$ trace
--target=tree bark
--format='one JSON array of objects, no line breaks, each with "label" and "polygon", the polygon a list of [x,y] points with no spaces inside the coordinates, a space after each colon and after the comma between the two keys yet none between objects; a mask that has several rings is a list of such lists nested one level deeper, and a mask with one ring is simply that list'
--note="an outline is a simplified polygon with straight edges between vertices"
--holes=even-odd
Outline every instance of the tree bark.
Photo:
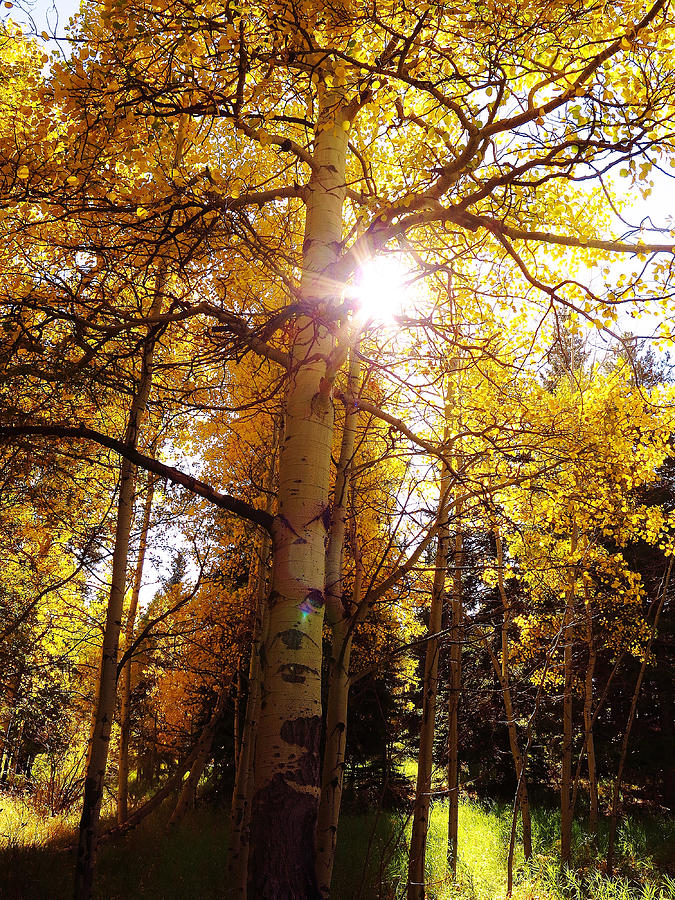
[{"label": "tree bark", "polygon": [[610,878],[613,874],[616,831],[619,811],[620,791],[627,753],[630,734],[636,711],[641,686],[649,659],[654,638],[656,634],[658,623],[666,598],[672,571],[674,557],[671,555],[663,584],[660,598],[656,608],[649,638],[637,679],[622,742],[617,773],[613,789],[607,856],[607,873]]},{"label": "tree bark", "polygon": [[[561,770],[561,795],[560,806],[561,850],[560,857],[562,867],[570,864],[572,819],[571,798],[573,726],[572,666],[573,621],[576,575],[574,562],[570,572],[562,626],[564,683],[563,690],[563,740]],[[577,541],[577,526],[573,524],[570,545],[572,554],[576,553]]]},{"label": "tree bark", "polygon": [[509,628],[512,616],[511,607],[505,587],[503,545],[499,528],[495,525],[495,535],[497,555],[498,585],[503,608],[501,636],[501,660],[497,674],[502,692],[505,709],[510,750],[512,755],[519,793],[516,799],[521,813],[524,855],[526,860],[530,860],[532,853],[531,818],[526,774],[523,767],[523,757],[520,749],[510,683],[509,662]]},{"label": "tree bark", "polygon": [[[131,690],[133,661],[131,656],[122,667],[122,686],[120,702],[120,741],[118,771],[117,819],[119,825],[123,824],[128,815],[129,744],[130,739]],[[125,648],[131,647],[142,578],[153,498],[155,481],[151,473],[147,474],[147,489],[142,521],[138,554],[130,603],[125,628]]]},{"label": "tree bark", "polygon": [[439,524],[435,568],[431,600],[423,689],[423,703],[416,787],[411,838],[409,850],[407,900],[425,900],[425,857],[429,815],[437,693],[439,648],[438,634],[441,628],[449,543],[448,502],[450,474],[444,462],[441,473],[441,491],[438,516]]},{"label": "tree bark", "polygon": [[[117,517],[115,533],[110,593],[106,617],[96,704],[86,772],[82,812],[80,822],[75,881],[75,900],[90,900],[92,890],[97,834],[112,724],[115,711],[118,649],[126,581],[130,532],[132,523],[136,473],[136,466],[124,457],[121,464]],[[142,371],[130,411],[124,441],[125,445],[135,448],[141,423],[151,387],[154,350],[154,338],[149,336],[143,352]],[[157,277],[155,295],[148,315],[157,315],[161,309],[164,279],[161,271]]]},{"label": "tree bark", "polygon": [[589,831],[592,836],[594,843],[597,842],[598,820],[598,795],[596,765],[593,726],[593,683],[595,671],[596,653],[592,625],[592,617],[591,600],[587,589],[586,594],[586,630],[588,650],[588,661],[586,673],[584,697],[584,726],[589,782]]},{"label": "tree bark", "polygon": [[[351,355],[340,453],[336,473],[330,533],[326,556],[326,612],[331,631],[331,648],[326,709],[325,744],[322,765],[321,793],[317,825],[316,875],[320,893],[323,898],[329,898],[337,841],[337,831],[343,786],[346,742],[350,660],[354,620],[344,602],[342,573],[347,517],[347,504],[350,491],[358,412],[355,400],[358,392],[360,376],[360,360],[354,348]],[[355,569],[351,608],[355,615],[360,605],[361,579],[361,561],[356,538],[356,525],[353,521],[352,545]]]},{"label": "tree bark", "polygon": [[461,525],[461,515],[462,501],[459,497],[455,505],[456,514],[453,571],[453,592],[451,604],[450,653],[450,677],[448,707],[448,829],[447,856],[448,868],[454,881],[456,877],[458,845],[459,790],[459,734],[458,719],[461,687],[462,641],[461,625],[463,614],[462,568],[463,562],[463,537]]},{"label": "tree bark", "polygon": [[194,749],[195,756],[190,769],[188,776],[183,782],[178,800],[168,823],[168,827],[172,827],[180,822],[188,810],[194,807],[197,787],[202,774],[211,754],[215,733],[226,706],[227,694],[225,687],[221,685],[220,690],[216,704],[209,719],[203,728]]},{"label": "tree bark", "polygon": [[[249,578],[249,587],[255,590],[254,618],[248,677],[248,693],[236,764],[235,784],[233,790],[231,814],[231,836],[228,865],[230,881],[233,886],[234,896],[241,900],[247,900],[247,876],[250,842],[250,822],[253,787],[253,764],[261,695],[261,650],[267,637],[269,609],[266,602],[271,544],[268,534],[263,534]],[[271,491],[276,475],[276,465],[279,443],[278,438],[279,432],[275,426],[273,441],[274,450],[272,463],[268,470],[265,487],[268,491],[267,512],[272,513],[274,499]]]},{"label": "tree bark", "polygon": [[341,248],[347,141],[347,132],[341,124],[348,119],[337,91],[327,91],[318,124],[313,155],[314,166],[306,192],[307,206],[301,291],[303,305],[316,314],[297,318],[291,347],[291,372],[285,411],[285,435],[281,450],[279,470],[279,509],[273,525],[273,570],[269,609],[269,632],[263,651],[263,686],[256,749],[251,838],[250,894],[258,900],[312,900],[320,897],[315,874],[315,835],[320,789],[321,669],[325,579],[325,551],[329,519],[329,492],[333,415],[330,368],[335,339],[321,319],[336,297],[330,274]]}]

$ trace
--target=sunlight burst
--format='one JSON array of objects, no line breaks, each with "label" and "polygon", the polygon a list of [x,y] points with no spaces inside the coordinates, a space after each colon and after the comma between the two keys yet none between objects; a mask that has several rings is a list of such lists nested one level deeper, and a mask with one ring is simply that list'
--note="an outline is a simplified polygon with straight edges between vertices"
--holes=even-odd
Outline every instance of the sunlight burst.
[{"label": "sunlight burst", "polygon": [[355,289],[358,313],[365,320],[376,320],[382,322],[390,322],[401,313],[406,303],[409,286],[410,273],[399,258],[388,256],[381,256],[370,260],[362,266]]}]

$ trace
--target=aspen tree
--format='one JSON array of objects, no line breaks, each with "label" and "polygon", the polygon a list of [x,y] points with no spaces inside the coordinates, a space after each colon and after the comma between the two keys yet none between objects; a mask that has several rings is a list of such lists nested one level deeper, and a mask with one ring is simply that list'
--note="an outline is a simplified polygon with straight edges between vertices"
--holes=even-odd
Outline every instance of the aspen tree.
[{"label": "aspen tree", "polygon": [[[122,684],[120,696],[120,742],[118,768],[117,819],[119,825],[123,825],[128,815],[129,748],[131,725],[131,691],[133,658],[128,658],[121,671]],[[133,581],[132,592],[125,627],[125,649],[131,646],[142,580],[154,491],[154,477],[148,474],[145,500],[144,504],[138,552]]]},{"label": "aspen tree", "polygon": [[423,685],[423,703],[412,832],[409,852],[407,900],[425,900],[425,857],[431,795],[431,785],[433,762],[433,741],[434,737],[438,679],[438,668],[440,648],[439,633],[441,629],[450,540],[449,520],[451,480],[447,465],[443,462],[440,479],[440,494],[438,512],[438,532],[434,576],[431,599]]},{"label": "aspen tree", "polygon": [[[326,614],[331,633],[325,732],[325,746],[322,761],[321,795],[317,823],[316,873],[320,894],[323,898],[329,898],[337,839],[337,832],[344,775],[351,648],[354,622],[344,602],[342,573],[345,536],[350,495],[358,413],[356,401],[360,378],[360,365],[357,346],[351,352],[339,461],[337,465],[329,537],[326,553]],[[361,593],[362,569],[354,522],[352,548],[356,569],[350,608],[357,609],[362,601]]]},{"label": "aspen tree", "polygon": [[[80,54],[72,63],[69,80],[58,69],[27,130],[3,130],[2,177],[17,208],[58,200],[58,221],[85,214],[95,243],[99,218],[114,222],[120,254],[176,241],[180,247],[172,275],[188,287],[171,306],[173,322],[204,319],[223,329],[234,356],[250,351],[278,364],[287,382],[287,419],[280,466],[279,510],[272,527],[274,560],[254,798],[252,884],[259,897],[316,897],[313,851],[319,786],[320,666],[333,420],[331,386],[347,355],[336,333],[349,304],[343,290],[363,259],[400,239],[436,263],[467,254],[472,278],[485,262],[521,281],[505,295],[519,304],[535,294],[546,306],[557,300],[584,308],[585,300],[534,247],[562,248],[583,262],[617,253],[672,255],[672,236],[651,243],[598,236],[601,201],[567,188],[590,171],[607,171],[645,159],[644,186],[654,161],[667,150],[674,76],[664,36],[672,23],[668,2],[580,10],[565,4],[426,5],[410,10],[378,2],[375,8],[282,0],[270,6],[128,4],[123,17],[116,6],[85,6]],[[155,131],[185,114],[204,138],[187,171],[174,174],[167,153],[149,153]],[[87,160],[107,158],[88,172],[80,156],[64,151],[44,110],[66,108]],[[175,469],[177,482],[267,528],[268,518]],[[10,252],[32,229],[19,214],[2,223],[7,271],[17,271]],[[139,131],[147,135],[136,180],[114,164]],[[52,314],[54,304],[19,278],[3,280],[4,296],[23,297]],[[228,296],[216,286],[231,279],[223,258],[238,256],[249,280],[260,279],[261,290],[247,291],[242,276]],[[111,441],[101,429],[60,423],[61,430],[34,435]],[[588,302],[600,321],[611,321],[612,303],[627,293],[610,283],[605,296]],[[246,303],[273,282],[286,290],[284,304]],[[167,209],[188,211],[183,228],[151,230]],[[157,198],[153,179],[146,177],[144,152],[166,176],[167,189]],[[26,435],[19,429],[51,427],[35,418],[15,417],[2,435]],[[668,284],[669,264],[652,266],[660,284]],[[414,429],[399,417],[393,426],[414,441]],[[114,446],[127,459],[140,460],[127,446]],[[34,233],[43,247],[43,215]],[[101,170],[115,173],[116,183],[98,177]],[[96,346],[115,345],[107,332]],[[304,208],[304,242],[299,239]]]},{"label": "aspen tree", "polygon": [[[333,413],[326,363],[335,347],[331,333],[311,316],[296,321],[290,354],[292,372],[285,405],[285,427],[279,462],[279,495],[273,535],[274,557],[270,599],[268,634],[264,647],[261,705],[256,747],[251,846],[250,889],[255,898],[311,898],[319,896],[314,871],[315,828],[320,789],[319,750],[321,723],[320,653],[325,599],[325,547],[329,521],[328,496]],[[335,299],[328,272],[337,259],[342,236],[347,142],[347,130],[342,127],[353,116],[339,92],[327,92],[318,121],[312,160],[313,170],[308,186],[301,296],[309,309],[326,310]]]}]

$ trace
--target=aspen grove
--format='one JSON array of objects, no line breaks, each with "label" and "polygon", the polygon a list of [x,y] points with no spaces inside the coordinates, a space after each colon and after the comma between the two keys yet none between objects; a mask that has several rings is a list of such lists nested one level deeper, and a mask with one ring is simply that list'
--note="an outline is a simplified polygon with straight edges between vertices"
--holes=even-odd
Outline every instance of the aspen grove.
[{"label": "aspen grove", "polygon": [[[661,816],[672,843],[674,721],[672,607],[674,393],[667,350],[673,338],[675,221],[660,208],[675,166],[675,13],[670,2],[557,0],[436,2],[275,0],[267,4],[181,0],[86,0],[68,26],[41,35],[19,4],[6,3],[0,31],[0,366],[0,487],[3,554],[0,591],[0,789],[10,802],[62,821],[45,886],[8,867],[8,896],[229,896],[254,900],[470,896],[464,811],[487,800],[505,800],[501,886],[479,896],[550,896],[589,859],[606,879],[636,876],[623,837],[630,807]],[[110,853],[134,854],[133,833],[165,841],[197,839],[205,809],[227,824],[223,860],[206,887],[106,888],[96,860]],[[349,883],[340,852],[349,830],[343,813],[375,823],[357,853],[376,852],[375,872]],[[673,871],[656,862],[639,876],[648,897],[671,896]],[[548,853],[559,882],[536,883],[536,864]],[[444,848],[439,861],[428,848],[442,816]],[[384,819],[393,829],[389,845],[377,844]]]}]

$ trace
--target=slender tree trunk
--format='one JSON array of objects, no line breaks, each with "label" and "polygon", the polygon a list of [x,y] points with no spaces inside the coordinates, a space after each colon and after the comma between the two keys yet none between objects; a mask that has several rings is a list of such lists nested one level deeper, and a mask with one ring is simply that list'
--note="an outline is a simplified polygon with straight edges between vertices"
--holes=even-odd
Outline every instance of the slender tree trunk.
[{"label": "slender tree trunk", "polygon": [[619,812],[620,791],[628,748],[628,744],[637,706],[641,686],[649,659],[661,612],[666,599],[673,566],[673,556],[671,556],[663,583],[660,599],[656,608],[649,638],[637,679],[622,742],[617,773],[613,789],[607,857],[607,873],[610,878],[613,874],[616,831]]},{"label": "slender tree trunk", "polygon": [[233,723],[233,742],[235,777],[235,785],[237,780],[237,773],[239,758],[241,747],[241,706],[243,686],[242,673],[243,658],[240,656],[237,666],[235,680],[235,689]]},{"label": "slender tree trunk", "polygon": [[341,95],[327,91],[317,128],[313,157],[314,167],[306,192],[307,206],[301,291],[303,304],[315,313],[297,319],[291,347],[291,374],[285,409],[285,435],[281,450],[279,472],[279,508],[273,528],[274,557],[268,633],[263,655],[263,689],[255,759],[255,776],[251,836],[250,895],[258,900],[314,900],[320,896],[315,875],[315,836],[320,790],[321,668],[325,578],[325,543],[328,537],[330,464],[333,431],[332,380],[329,364],[335,341],[321,319],[336,297],[329,274],[341,248],[347,141]]},{"label": "slender tree trunk", "polygon": [[[254,618],[248,678],[248,694],[237,754],[231,816],[232,832],[229,855],[229,868],[230,882],[239,900],[247,900],[247,878],[250,842],[250,823],[254,776],[253,765],[262,686],[261,651],[267,638],[269,609],[266,602],[271,544],[268,534],[263,534],[249,578],[249,589],[255,593]],[[275,425],[273,440],[273,456],[265,481],[268,497],[266,509],[271,514],[274,507],[272,488],[275,480],[279,445],[279,428]]]},{"label": "slender tree trunk", "polygon": [[532,855],[531,818],[526,774],[523,768],[523,758],[520,748],[510,683],[509,660],[509,629],[512,615],[511,608],[505,586],[503,545],[499,529],[496,525],[494,530],[496,543],[497,555],[498,585],[503,608],[501,636],[501,661],[497,673],[504,701],[509,741],[518,787],[517,805],[521,812],[524,856],[527,861]]},{"label": "slender tree trunk", "polygon": [[[572,811],[571,806],[572,758],[573,730],[572,658],[573,645],[573,623],[575,588],[575,566],[573,563],[569,578],[562,628],[564,680],[563,695],[563,740],[561,770],[561,800],[560,804],[561,838],[561,866],[568,866],[570,862],[571,852]],[[577,545],[577,534],[576,525],[572,525],[571,554],[575,554]]]},{"label": "slender tree trunk", "polygon": [[415,799],[409,854],[407,900],[425,900],[425,858],[430,802],[438,676],[439,640],[437,636],[441,628],[444,593],[449,545],[448,502],[450,476],[447,466],[443,464],[441,475],[441,492],[438,517],[439,521],[437,550],[429,620],[423,689],[423,703]]},{"label": "slender tree trunk", "polygon": [[596,766],[593,727],[593,686],[596,658],[596,653],[592,625],[592,616],[591,601],[588,590],[586,590],[586,630],[588,650],[588,660],[585,683],[584,702],[584,726],[589,782],[589,830],[594,842],[597,842],[598,818],[598,796]]},{"label": "slender tree trunk", "polygon": [[454,881],[456,877],[458,845],[459,791],[459,708],[461,687],[462,641],[461,625],[463,614],[462,568],[463,562],[463,537],[461,525],[461,513],[462,501],[460,497],[456,502],[455,509],[456,514],[453,571],[453,592],[451,604],[450,651],[449,655],[450,669],[450,676],[448,706],[448,831],[447,854],[448,867]]},{"label": "slender tree trunk", "polygon": [[9,750],[9,742],[15,720],[15,706],[21,685],[24,669],[24,660],[21,658],[17,673],[10,686],[6,699],[6,705],[4,714],[0,723],[0,781],[4,780],[4,764],[5,752]]},{"label": "slender tree trunk", "polygon": [[[117,821],[122,826],[128,815],[128,789],[132,670],[133,661],[131,656],[124,665],[122,672],[122,685],[120,703],[120,740],[118,772]],[[131,647],[141,585],[155,483],[153,475],[148,472],[147,489],[142,521],[138,554],[129,609],[125,629],[125,647]]]},{"label": "slender tree trunk", "polygon": [[[248,678],[248,693],[236,764],[235,782],[232,799],[231,820],[231,836],[228,869],[234,896],[240,900],[247,900],[247,876],[250,842],[250,822],[253,787],[253,764],[261,695],[261,650],[267,637],[269,609],[266,602],[271,544],[268,534],[263,534],[261,538],[254,565],[251,570],[249,585],[255,592],[254,618]],[[272,489],[276,473],[276,463],[278,451],[278,431],[275,427],[273,442],[274,451],[272,463],[268,470],[265,486],[268,491],[267,512],[272,513],[274,503]]]},{"label": "slender tree trunk", "polygon": [[127,834],[156,809],[160,806],[162,802],[182,784],[186,772],[191,769],[203,744],[204,734],[217,725],[217,717],[222,714],[216,707],[213,714],[205,725],[195,745],[190,752],[179,764],[177,770],[157,792],[137,809],[130,814],[123,825],[117,825],[103,833],[99,839],[99,843],[110,841]]},{"label": "slender tree trunk", "polygon": [[[347,502],[350,491],[357,419],[357,407],[355,401],[360,381],[360,363],[357,353],[352,350],[339,462],[337,466],[330,534],[326,556],[326,604],[327,618],[331,628],[331,645],[321,792],[317,824],[316,878],[322,898],[329,898],[337,841],[337,832],[343,785],[346,741],[350,659],[354,621],[343,601],[343,586],[342,573],[347,514]],[[361,585],[361,561],[356,538],[356,526],[354,521],[352,542],[355,568],[352,609],[359,609]]]},{"label": "slender tree trunk", "polygon": [[332,627],[332,645],[326,714],[326,741],[323,762],[322,790],[317,829],[317,848],[316,871],[321,897],[329,898],[337,841],[337,832],[343,787],[346,743],[349,688],[349,672],[352,638],[349,620],[341,620]]},{"label": "slender tree trunk", "polygon": [[206,724],[203,728],[195,746],[196,753],[187,778],[183,782],[182,787],[178,800],[168,823],[168,827],[172,827],[180,822],[188,810],[194,807],[197,787],[202,774],[211,754],[216,731],[226,706],[227,698],[227,691],[221,686],[216,704]]},{"label": "slender tree trunk", "polygon": [[[124,458],[121,463],[118,504],[113,555],[111,585],[103,641],[97,700],[85,779],[83,806],[80,822],[75,884],[75,900],[89,900],[92,891],[97,832],[107,763],[111,729],[115,711],[118,650],[126,582],[129,542],[133,513],[136,467]],[[143,355],[143,369],[136,394],[132,402],[125,437],[125,445],[135,447],[151,386],[154,339],[148,338]],[[156,315],[161,308],[164,278],[160,272],[157,277],[156,293],[149,314]]]}]

